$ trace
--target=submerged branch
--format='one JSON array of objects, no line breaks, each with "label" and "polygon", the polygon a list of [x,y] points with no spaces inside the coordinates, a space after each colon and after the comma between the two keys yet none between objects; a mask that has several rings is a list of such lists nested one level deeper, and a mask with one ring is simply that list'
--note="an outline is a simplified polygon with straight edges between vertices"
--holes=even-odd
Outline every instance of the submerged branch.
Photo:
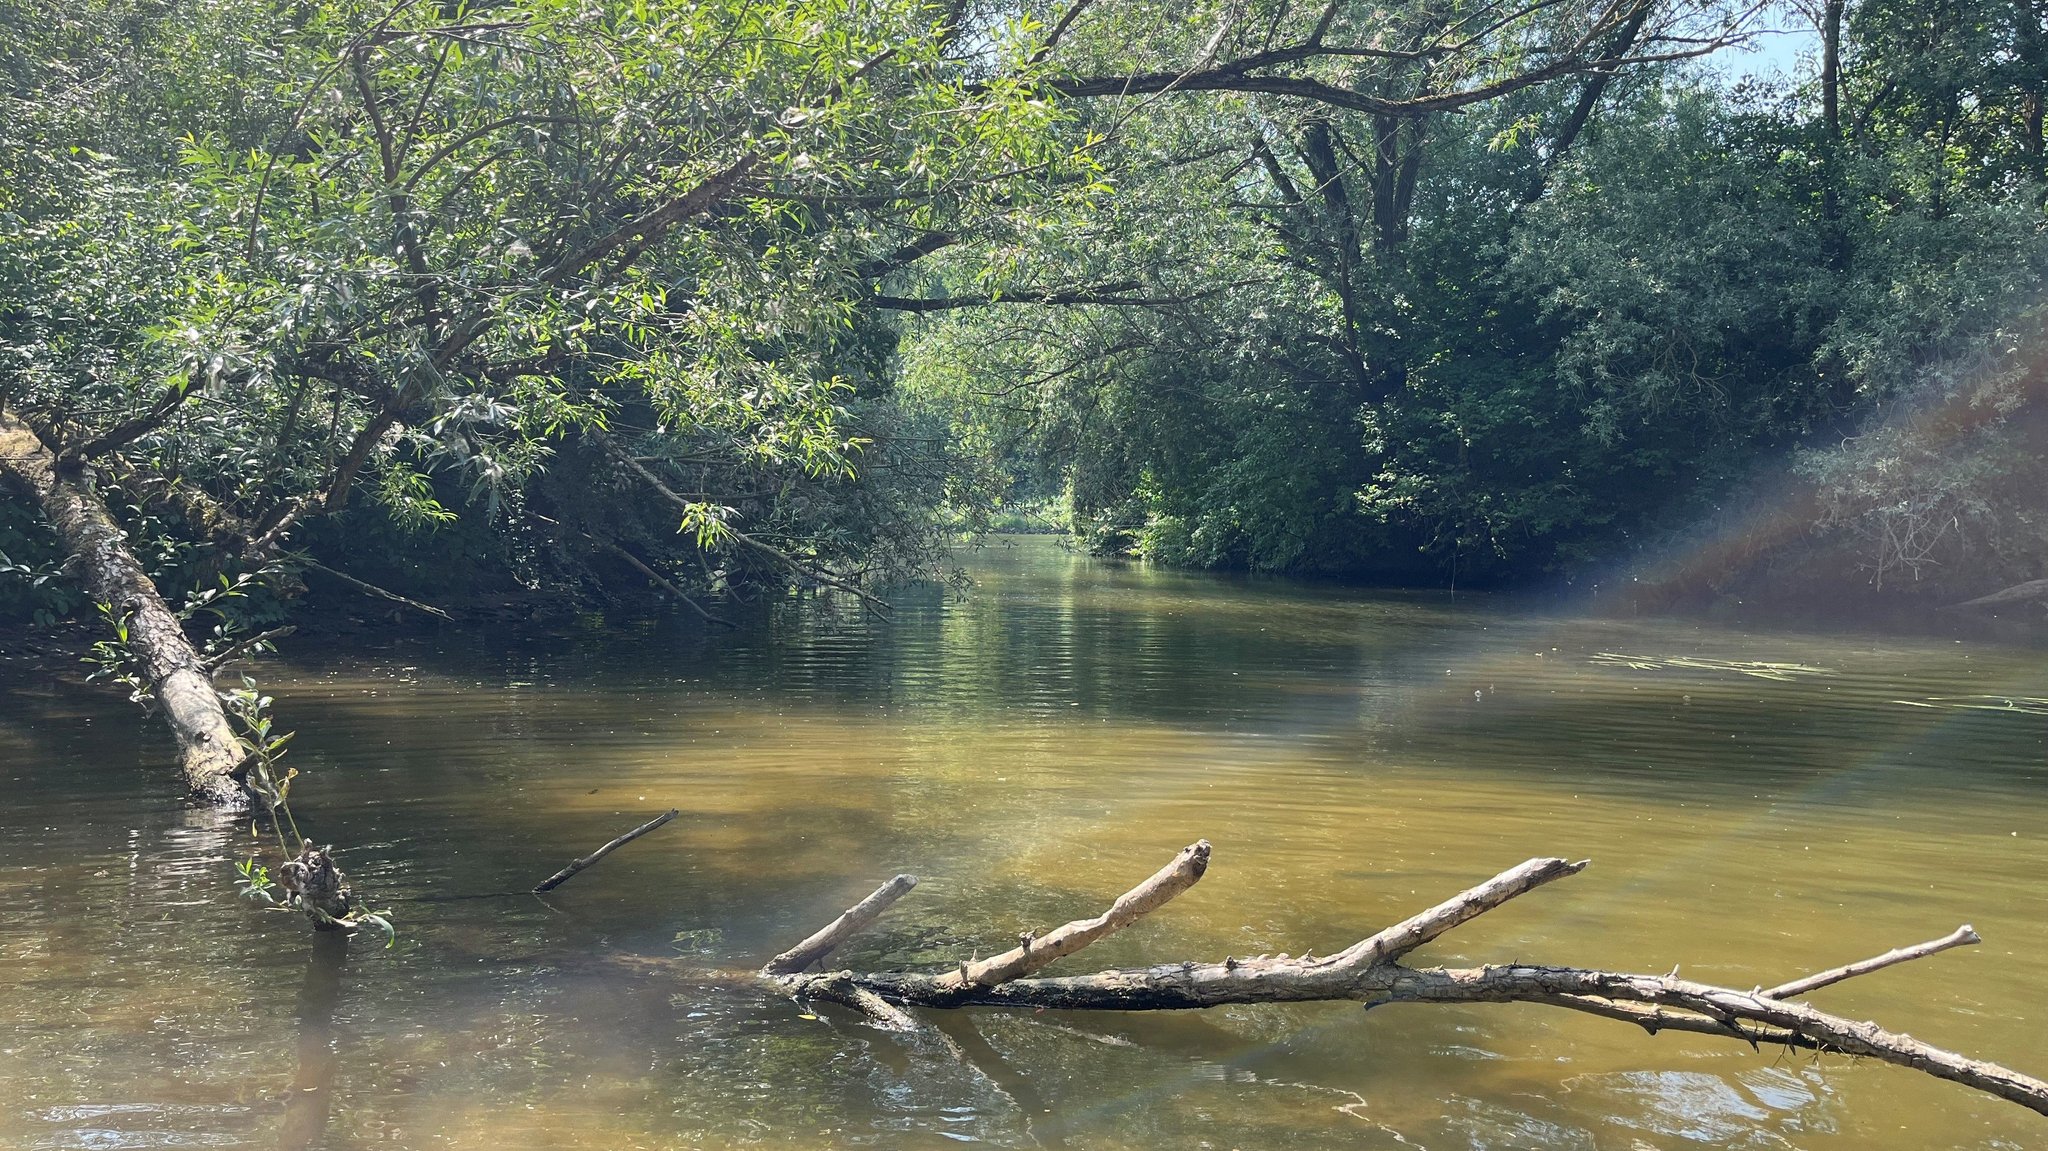
[{"label": "submerged branch", "polygon": [[917,877],[906,874],[899,874],[883,884],[860,902],[844,912],[832,922],[790,949],[774,957],[762,969],[769,974],[794,974],[823,959],[848,938],[862,930],[916,886]]},{"label": "submerged branch", "polygon": [[536,895],[552,890],[622,846],[658,828],[676,818],[680,812],[676,809],[670,809],[661,815],[611,840],[590,854],[573,861],[532,889]]}]

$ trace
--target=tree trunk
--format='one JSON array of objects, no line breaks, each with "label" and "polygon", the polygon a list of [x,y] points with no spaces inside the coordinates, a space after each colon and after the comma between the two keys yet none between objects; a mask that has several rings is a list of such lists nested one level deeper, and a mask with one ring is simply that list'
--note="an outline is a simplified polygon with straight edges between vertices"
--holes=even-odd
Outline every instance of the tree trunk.
[{"label": "tree trunk", "polygon": [[182,630],[182,625],[126,544],[125,533],[108,513],[86,467],[60,468],[56,455],[13,412],[0,410],[0,472],[36,501],[67,552],[89,594],[111,607],[116,619],[126,621],[129,648],[178,743],[186,787],[198,798],[222,807],[245,808],[249,800],[235,777],[245,752],[225,712],[206,663]]},{"label": "tree trunk", "polygon": [[[2048,1082],[1938,1048],[1869,1023],[1832,1015],[1797,1001],[1798,997],[1841,981],[1980,941],[1967,924],[1950,935],[1764,989],[1738,990],[1664,976],[1520,964],[1458,969],[1408,967],[1399,960],[1460,925],[1530,890],[1583,871],[1587,863],[1535,858],[1329,956],[1263,956],[1102,971],[1091,975],[1027,978],[1038,967],[1130,924],[1195,885],[1206,869],[1210,844],[1201,840],[1094,919],[1074,921],[1040,938],[1026,934],[1013,952],[939,973],[839,971],[807,975],[780,956],[757,976],[793,998],[839,1003],[861,1012],[879,1028],[908,1031],[922,1026],[903,1007],[952,1008],[975,1006],[1076,1010],[1171,1010],[1263,1002],[1357,1000],[1366,1004],[1524,1002],[1560,1007],[1640,1026],[1650,1033],[1671,1030],[1865,1057],[1925,1072],[2048,1115]],[[829,944],[841,942],[854,929],[836,930],[850,920],[868,923],[915,881],[900,876],[836,923]],[[823,957],[816,949],[803,962]]]}]

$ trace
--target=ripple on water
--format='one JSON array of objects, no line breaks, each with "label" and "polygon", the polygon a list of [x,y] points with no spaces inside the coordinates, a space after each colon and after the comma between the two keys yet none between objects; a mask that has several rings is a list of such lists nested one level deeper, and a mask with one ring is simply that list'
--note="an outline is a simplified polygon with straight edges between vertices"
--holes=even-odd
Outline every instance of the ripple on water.
[{"label": "ripple on water", "polygon": [[[337,1054],[333,1124],[355,1142],[398,1148],[936,1147],[972,1139],[997,1146],[1681,1149],[1713,1146],[1851,1151],[2035,1146],[2035,1117],[1905,1073],[1834,1061],[1812,1064],[1530,1008],[1267,1006],[1174,1017],[972,1016],[931,1044],[893,1040],[829,1010],[808,1012],[704,969],[746,968],[810,931],[890,874],[910,870],[924,883],[838,962],[943,965],[1100,908],[1194,837],[1217,845],[1203,885],[1068,967],[1336,948],[1534,854],[1593,858],[1593,868],[1458,929],[1417,962],[1552,959],[1764,985],[1975,923],[1986,944],[1828,991],[1828,1005],[2000,1060],[2040,1066],[2048,947],[2038,883],[2048,869],[2048,766],[2039,717],[1894,701],[2048,695],[2048,660],[1992,647],[1516,615],[1488,603],[1114,568],[1034,544],[973,557],[980,588],[965,600],[912,592],[888,624],[816,604],[779,607],[734,636],[667,627],[528,637],[432,637],[318,652],[319,666],[261,669],[290,724],[307,826],[401,926],[397,948],[358,945],[324,983],[297,923],[237,901],[227,880],[249,830],[188,818],[167,803],[162,741],[115,699],[9,693],[0,731],[0,1147],[271,1145],[294,1077]],[[669,806],[683,815],[540,901],[524,892],[562,864]],[[606,962],[621,951],[678,956],[683,967],[650,975]]]}]

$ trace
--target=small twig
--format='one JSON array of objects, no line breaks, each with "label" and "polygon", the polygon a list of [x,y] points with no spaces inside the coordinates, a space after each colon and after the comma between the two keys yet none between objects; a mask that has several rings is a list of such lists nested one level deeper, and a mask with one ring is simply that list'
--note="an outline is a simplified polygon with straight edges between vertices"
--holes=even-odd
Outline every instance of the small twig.
[{"label": "small twig", "polygon": [[1759,997],[1767,999],[1790,999],[1854,977],[1958,947],[1981,943],[1981,938],[1968,923],[1946,936],[1918,944],[1891,950],[1881,955],[1817,973],[1757,993]]},{"label": "small twig", "polygon": [[589,855],[574,861],[532,889],[535,894],[544,893],[553,889],[625,844],[652,831],[677,817],[678,809],[671,809],[663,814],[610,841]]},{"label": "small twig", "polygon": [[366,582],[320,563],[308,559],[303,562],[307,568],[320,571],[351,585],[366,593],[395,602],[444,620],[452,620],[452,616],[443,610]]},{"label": "small twig", "polygon": [[206,657],[204,665],[208,674],[215,674],[259,645],[295,633],[296,625],[288,625],[259,633],[236,642],[221,651]]}]

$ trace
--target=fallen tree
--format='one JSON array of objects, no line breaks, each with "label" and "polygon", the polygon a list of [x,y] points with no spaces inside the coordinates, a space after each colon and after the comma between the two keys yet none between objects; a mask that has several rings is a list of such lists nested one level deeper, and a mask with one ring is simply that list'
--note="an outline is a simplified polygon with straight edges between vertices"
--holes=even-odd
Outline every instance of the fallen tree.
[{"label": "fallen tree", "polygon": [[1935,1047],[1871,1023],[1830,1014],[1798,1000],[1808,993],[1853,977],[1980,941],[1967,924],[1944,937],[1781,984],[1744,990],[1655,975],[1516,963],[1468,968],[1409,967],[1400,960],[1447,932],[1528,891],[1582,871],[1588,864],[1556,858],[1534,858],[1330,955],[1260,956],[1101,971],[1090,975],[1031,977],[1035,971],[1137,921],[1194,885],[1207,870],[1212,848],[1200,840],[1095,918],[1070,922],[1042,936],[1024,934],[1014,949],[943,972],[804,972],[914,888],[915,878],[898,875],[803,944],[769,962],[758,976],[793,998],[848,1006],[886,1030],[916,1030],[922,1026],[906,1007],[950,1009],[976,1006],[1076,1010],[1175,1010],[1265,1002],[1358,1000],[1370,1008],[1393,1003],[1538,1003],[1635,1024],[1652,1034],[1668,1030],[1869,1058],[1925,1072],[2048,1115],[2048,1082]]},{"label": "fallen tree", "polygon": [[[248,740],[239,735],[213,679],[216,673],[263,642],[291,630],[277,629],[231,643],[210,655],[201,654],[135,554],[98,491],[93,466],[69,453],[60,454],[13,412],[0,407],[0,478],[37,504],[65,550],[76,577],[97,601],[106,605],[145,693],[155,700],[176,741],[185,785],[195,799],[226,812],[246,812],[259,799],[277,833],[280,854],[274,903],[302,911],[318,930],[354,929],[367,922],[390,928],[383,915],[358,915],[345,875],[335,866],[330,852],[300,837],[285,802],[290,780],[270,770],[287,737],[269,738],[266,726]],[[268,879],[256,883],[253,858],[245,875],[256,889],[269,889]],[[285,840],[287,826],[297,846]]]},{"label": "fallen tree", "polygon": [[126,533],[114,520],[94,487],[91,469],[83,463],[65,464],[28,425],[10,411],[0,410],[0,474],[37,503],[71,560],[76,576],[95,600],[108,606],[114,620],[121,623],[144,685],[157,702],[177,742],[185,785],[194,796],[223,808],[246,809],[250,799],[236,777],[247,753],[224,709],[208,663],[185,634],[182,625],[127,544]]}]

